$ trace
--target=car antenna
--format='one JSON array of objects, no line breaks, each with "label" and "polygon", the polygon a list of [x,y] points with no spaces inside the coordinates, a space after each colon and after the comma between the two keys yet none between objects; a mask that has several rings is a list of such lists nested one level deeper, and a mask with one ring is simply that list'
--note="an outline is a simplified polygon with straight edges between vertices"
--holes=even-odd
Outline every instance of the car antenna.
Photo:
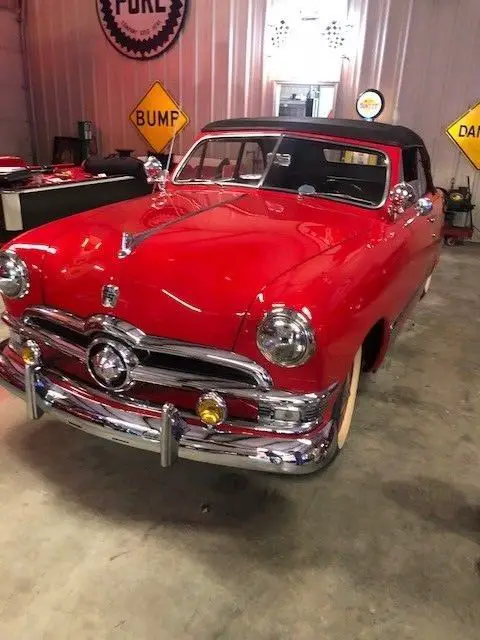
[{"label": "car antenna", "polygon": [[175,133],[171,143],[169,153],[165,170],[165,183],[168,178],[172,159],[173,152],[173,148],[176,140],[177,134]]}]

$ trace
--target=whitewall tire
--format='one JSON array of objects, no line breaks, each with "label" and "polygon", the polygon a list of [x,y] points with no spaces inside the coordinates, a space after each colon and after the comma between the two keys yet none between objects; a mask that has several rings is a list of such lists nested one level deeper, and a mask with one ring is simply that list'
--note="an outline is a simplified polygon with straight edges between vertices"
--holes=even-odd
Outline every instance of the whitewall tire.
[{"label": "whitewall tire", "polygon": [[424,286],[424,290],[423,295],[426,295],[428,292],[431,286],[432,279],[432,275],[430,275],[427,279]]},{"label": "whitewall tire", "polygon": [[352,367],[348,375],[341,393],[337,411],[338,428],[337,433],[337,446],[339,451],[343,448],[348,437],[353,417],[356,400],[358,392],[358,388],[361,371],[362,359],[362,348],[360,347],[355,356]]}]

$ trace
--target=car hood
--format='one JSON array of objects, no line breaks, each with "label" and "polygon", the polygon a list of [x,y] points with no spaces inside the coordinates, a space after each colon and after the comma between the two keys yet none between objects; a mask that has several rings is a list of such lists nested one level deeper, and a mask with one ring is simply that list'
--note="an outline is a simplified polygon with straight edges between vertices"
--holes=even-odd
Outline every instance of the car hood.
[{"label": "car hood", "polygon": [[[289,195],[258,190],[214,188],[179,188],[168,193],[111,205],[69,218],[49,226],[48,241],[49,249],[45,254],[42,267],[44,304],[84,317],[100,313],[111,313],[150,334],[232,349],[241,322],[255,298],[267,284],[295,266],[359,233],[365,232],[366,218],[347,205],[307,198],[301,200]],[[114,310],[102,306],[102,288],[107,284],[119,286],[119,298]],[[130,255],[119,257],[123,231],[132,234],[135,245]]]}]

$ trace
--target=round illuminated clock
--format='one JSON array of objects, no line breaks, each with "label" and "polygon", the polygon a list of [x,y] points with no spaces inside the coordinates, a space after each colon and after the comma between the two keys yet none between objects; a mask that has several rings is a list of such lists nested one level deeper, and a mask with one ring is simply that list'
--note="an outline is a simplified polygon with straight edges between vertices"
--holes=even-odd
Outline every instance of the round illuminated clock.
[{"label": "round illuminated clock", "polygon": [[379,117],[383,111],[385,106],[385,100],[383,95],[381,92],[374,89],[369,89],[360,94],[357,100],[356,107],[358,115],[365,120],[372,121]]}]

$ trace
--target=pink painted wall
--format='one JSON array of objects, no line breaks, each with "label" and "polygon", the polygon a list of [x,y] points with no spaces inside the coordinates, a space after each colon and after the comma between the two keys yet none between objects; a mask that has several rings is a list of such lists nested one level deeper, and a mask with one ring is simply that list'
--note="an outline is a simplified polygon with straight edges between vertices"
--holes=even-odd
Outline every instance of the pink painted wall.
[{"label": "pink painted wall", "polygon": [[18,7],[17,0],[0,0],[0,128],[1,154],[18,155],[29,159],[31,151],[31,142],[28,122],[23,63],[22,56]]},{"label": "pink painted wall", "polygon": [[263,111],[263,40],[266,0],[191,0],[185,27],[176,44],[162,57],[149,61],[132,60],[118,53],[107,40],[98,21],[94,0],[28,0],[26,29],[30,70],[35,134],[34,146],[41,161],[51,160],[53,136],[58,135],[76,135],[76,120],[93,120],[99,129],[102,152],[108,153],[117,147],[132,148],[139,154],[146,152],[146,144],[128,119],[129,114],[154,81],[158,79],[181,104],[192,121],[179,139],[174,152],[183,152],[190,144],[193,137],[204,124],[213,119],[233,116],[258,115]]},{"label": "pink painted wall", "polygon": [[[41,160],[50,160],[53,135],[76,135],[76,120],[92,119],[100,129],[102,149],[106,153],[117,147],[130,147],[143,154],[147,147],[128,119],[129,113],[154,80],[160,80],[183,105],[192,121],[178,141],[175,153],[185,151],[197,131],[208,121],[229,116],[268,115],[273,113],[273,79],[266,78],[263,54],[264,26],[268,0],[190,0],[190,11],[185,28],[176,44],[161,58],[147,62],[131,60],[118,53],[105,38],[97,18],[94,0],[28,0],[26,32],[31,79],[35,137],[33,143]],[[445,128],[480,98],[480,67],[476,54],[480,40],[480,0],[349,0],[349,19],[359,37],[343,66],[336,116],[355,117],[354,104],[359,91],[373,86],[381,89],[386,96],[387,106],[382,120],[409,125],[423,136],[432,155],[436,183],[447,187],[452,176],[463,182],[467,173],[472,177],[476,201],[480,205],[480,176],[445,135]],[[316,81],[321,79],[321,63],[319,59]],[[477,224],[480,228],[480,207]]]},{"label": "pink painted wall", "polygon": [[471,106],[480,100],[480,67],[478,56],[480,37],[480,0],[350,0],[350,20],[360,28],[359,46],[355,58],[344,64],[337,116],[354,117],[355,97],[362,88],[379,87],[386,96],[386,109],[380,120],[409,126],[422,135],[431,154],[435,181],[440,186],[448,187],[453,176],[459,184],[466,184],[465,175],[470,175],[477,207],[476,226],[480,228],[480,175],[445,134],[445,129]]}]

